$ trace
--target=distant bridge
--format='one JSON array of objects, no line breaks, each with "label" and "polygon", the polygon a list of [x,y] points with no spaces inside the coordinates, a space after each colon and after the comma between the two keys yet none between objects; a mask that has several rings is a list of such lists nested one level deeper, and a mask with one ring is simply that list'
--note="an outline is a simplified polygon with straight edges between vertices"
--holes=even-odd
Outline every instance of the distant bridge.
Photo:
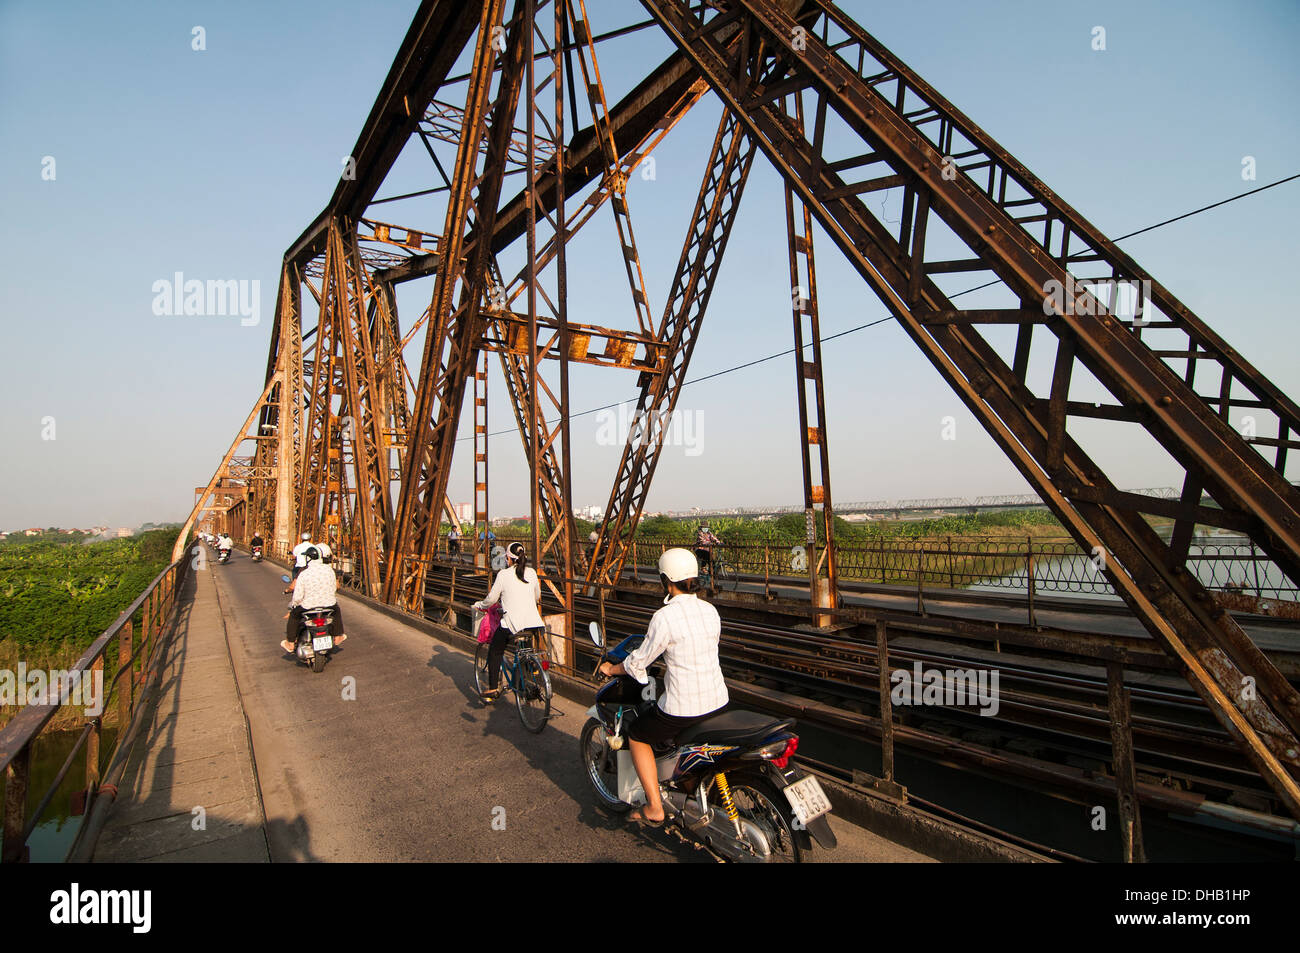
[{"label": "distant bridge", "polygon": [[[960,510],[970,510],[1029,507],[1046,507],[1046,503],[1035,493],[976,496],[972,498],[958,497],[924,498],[836,503],[836,511],[838,515]],[[661,515],[671,517],[770,516],[805,512],[801,505],[777,505],[722,508],[703,508],[684,511],[665,511]],[[1161,499],[1174,500],[1178,498],[1178,491],[1171,487],[1132,489],[1126,492]]]}]

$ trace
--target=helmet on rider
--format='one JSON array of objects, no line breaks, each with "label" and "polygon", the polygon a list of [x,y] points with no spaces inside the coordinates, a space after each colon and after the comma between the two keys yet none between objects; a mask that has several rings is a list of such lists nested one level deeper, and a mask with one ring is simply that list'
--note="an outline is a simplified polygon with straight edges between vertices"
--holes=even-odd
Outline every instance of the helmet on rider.
[{"label": "helmet on rider", "polygon": [[328,544],[322,543],[315,546],[321,560],[328,564],[332,559],[332,551]]},{"label": "helmet on rider", "polygon": [[321,554],[318,548],[313,546],[305,550],[303,554],[307,564],[308,565],[321,559]]},{"label": "helmet on rider", "polygon": [[687,592],[692,591],[699,573],[699,566],[696,556],[686,548],[670,548],[661,555],[657,567],[666,593],[670,582],[675,584],[677,588]]}]

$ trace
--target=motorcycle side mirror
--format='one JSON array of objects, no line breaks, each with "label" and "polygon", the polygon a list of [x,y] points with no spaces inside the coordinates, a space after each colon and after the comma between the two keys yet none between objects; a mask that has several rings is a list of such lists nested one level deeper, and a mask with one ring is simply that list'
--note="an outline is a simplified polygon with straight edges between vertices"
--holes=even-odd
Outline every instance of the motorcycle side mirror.
[{"label": "motorcycle side mirror", "polygon": [[604,641],[600,630],[599,625],[596,621],[592,621],[589,626],[590,637],[597,647],[604,648]]},{"label": "motorcycle side mirror", "polygon": [[281,580],[286,583],[292,582],[292,577],[286,574],[281,575]]}]

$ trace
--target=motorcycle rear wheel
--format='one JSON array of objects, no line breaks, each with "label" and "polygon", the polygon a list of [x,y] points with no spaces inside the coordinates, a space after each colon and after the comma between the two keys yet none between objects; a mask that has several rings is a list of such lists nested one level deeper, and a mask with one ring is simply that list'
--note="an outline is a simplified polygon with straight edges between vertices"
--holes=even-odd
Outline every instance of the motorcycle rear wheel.
[{"label": "motorcycle rear wheel", "polygon": [[313,672],[320,673],[324,671],[327,662],[327,658],[324,654],[316,653],[311,660],[311,665]]},{"label": "motorcycle rear wheel", "polygon": [[735,805],[741,817],[756,825],[767,839],[771,853],[769,863],[801,863],[804,853],[794,832],[796,817],[784,794],[768,779],[757,773],[729,774],[730,787]]},{"label": "motorcycle rear wheel", "polygon": [[623,814],[631,809],[631,805],[620,800],[617,795],[617,770],[613,751],[609,748],[603,726],[596,718],[589,718],[580,734],[580,752],[586,777],[600,805],[611,813]]}]

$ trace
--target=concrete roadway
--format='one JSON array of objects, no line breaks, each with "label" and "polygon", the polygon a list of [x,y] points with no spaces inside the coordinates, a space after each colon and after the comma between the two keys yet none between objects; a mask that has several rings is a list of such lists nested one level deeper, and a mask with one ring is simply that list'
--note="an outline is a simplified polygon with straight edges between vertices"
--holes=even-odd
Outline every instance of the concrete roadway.
[{"label": "concrete roadway", "polygon": [[[486,709],[477,700],[471,656],[349,598],[342,599],[348,640],[319,675],[290,658],[278,644],[284,634],[281,568],[269,563],[256,564],[237,551],[229,565],[208,564],[215,579],[236,678],[249,723],[271,857],[275,861],[570,861],[667,862],[711,859],[668,833],[638,830],[597,810],[577,756],[578,736],[587,716],[579,704],[557,695],[547,728],[538,736],[524,730],[511,696]],[[813,861],[925,861],[931,859],[833,817],[840,847],[832,852],[813,850]],[[355,700],[343,699],[346,678],[354,680]]]}]

